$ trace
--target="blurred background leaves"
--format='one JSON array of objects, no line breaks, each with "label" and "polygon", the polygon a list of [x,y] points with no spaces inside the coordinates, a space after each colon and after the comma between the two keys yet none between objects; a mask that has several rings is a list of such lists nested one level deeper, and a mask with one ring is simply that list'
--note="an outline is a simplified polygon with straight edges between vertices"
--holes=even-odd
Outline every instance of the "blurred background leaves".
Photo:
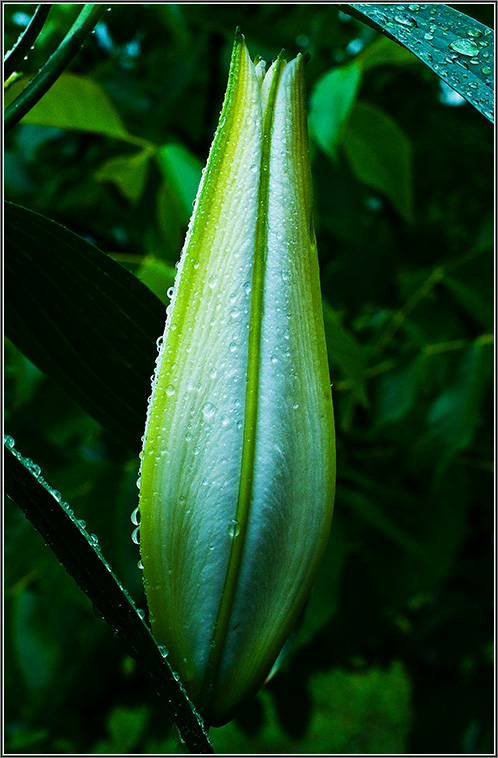
[{"label": "blurred background leaves", "polygon": [[[298,637],[282,668],[233,723],[212,732],[218,752],[492,753],[493,721],[493,134],[491,124],[411,53],[333,5],[121,5],[112,7],[55,87],[5,139],[5,197],[64,225],[97,246],[146,285],[166,306],[199,178],[221,108],[235,26],[240,25],[252,55],[272,60],[284,46],[289,59],[301,50],[312,53],[307,69],[315,206],[325,318],[338,435],[338,492],[332,537]],[[5,502],[5,748],[13,753],[168,753],[178,749],[175,734],[148,682],[15,505]],[[80,408],[68,384],[50,379],[9,339],[5,348],[5,430],[99,538],[102,550],[139,606],[146,607],[129,516],[136,506],[138,459],[119,438]],[[51,54],[77,16],[80,7],[63,3],[52,8],[42,34],[18,72],[30,78]],[[35,5],[11,4],[4,7],[6,46],[9,50],[35,10]],[[129,367],[142,378],[143,419],[155,356],[151,350],[149,364]],[[494,23],[490,4],[457,6],[488,27]],[[45,297],[71,303],[74,283],[69,276]],[[43,291],[38,302],[25,301],[27,320],[44,316]],[[85,318],[74,324],[74,348],[85,335]],[[25,262],[25,283],[35,278],[35,263]],[[18,79],[6,92],[9,99],[26,80]],[[54,256],[64,256],[64,247],[55,243]]]}]

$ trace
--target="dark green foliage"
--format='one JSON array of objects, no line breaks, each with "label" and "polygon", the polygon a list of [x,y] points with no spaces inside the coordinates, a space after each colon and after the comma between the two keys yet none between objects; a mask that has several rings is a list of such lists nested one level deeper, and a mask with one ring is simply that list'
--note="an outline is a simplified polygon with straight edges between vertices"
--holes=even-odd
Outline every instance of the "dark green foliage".
[{"label": "dark green foliage", "polygon": [[[272,60],[284,46],[289,59],[302,49],[312,53],[307,69],[316,222],[338,441],[338,492],[331,540],[298,638],[281,670],[236,721],[212,733],[218,752],[374,753],[479,753],[492,751],[493,447],[493,136],[491,124],[470,104],[461,102],[421,60],[333,5],[123,5],[114,6],[56,85],[5,139],[5,191],[7,199],[69,228],[78,238],[36,216],[11,207],[6,214],[6,317],[5,430],[98,537],[102,551],[139,607],[146,607],[129,516],[137,504],[138,450],[155,350],[196,187],[221,108],[234,29],[240,25],[252,55]],[[5,517],[5,697],[7,753],[168,753],[177,749],[169,718],[147,679],[16,506],[7,499]],[[59,44],[81,8],[65,4],[54,7],[20,72],[31,77]],[[33,15],[36,5],[5,6],[6,50],[22,31],[15,14]],[[457,6],[490,27],[492,5]],[[86,245],[85,238],[107,254],[103,256]]]}]

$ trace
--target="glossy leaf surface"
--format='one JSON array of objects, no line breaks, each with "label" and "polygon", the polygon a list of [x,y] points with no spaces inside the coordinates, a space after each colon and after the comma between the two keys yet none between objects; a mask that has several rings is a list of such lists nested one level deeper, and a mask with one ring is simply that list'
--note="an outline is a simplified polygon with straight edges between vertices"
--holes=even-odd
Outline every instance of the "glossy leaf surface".
[{"label": "glossy leaf surface", "polygon": [[41,369],[72,393],[81,405],[131,449],[136,449],[143,425],[142,415],[145,410],[150,376],[154,363],[155,335],[162,327],[164,308],[160,302],[143,284],[87,241],[58,224],[38,214],[10,203],[5,204],[5,253],[7,336]]}]

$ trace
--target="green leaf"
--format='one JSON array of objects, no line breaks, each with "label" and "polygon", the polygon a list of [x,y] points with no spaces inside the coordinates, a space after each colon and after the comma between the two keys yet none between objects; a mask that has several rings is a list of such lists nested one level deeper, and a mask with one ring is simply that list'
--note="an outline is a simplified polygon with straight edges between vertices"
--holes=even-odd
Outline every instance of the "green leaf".
[{"label": "green leaf", "polygon": [[186,224],[191,217],[193,203],[195,199],[201,177],[202,167],[202,162],[181,144],[171,143],[160,147],[157,152],[158,164],[168,184],[176,195],[183,220]]},{"label": "green leaf", "polygon": [[[143,144],[142,140],[130,134],[125,127],[117,110],[112,102],[100,85],[88,77],[65,72],[57,80],[43,97],[23,118],[23,123],[48,126],[64,129],[90,132],[138,144]],[[9,88],[7,103],[12,101],[25,88],[29,81],[28,77],[22,77]]]},{"label": "green leaf", "polygon": [[38,214],[10,203],[5,204],[5,310],[7,335],[30,360],[49,376],[59,382],[82,407],[132,450],[137,451],[143,431],[147,398],[150,393],[150,380],[157,352],[155,341],[162,332],[164,324],[164,306],[143,284],[95,247],[65,228]]},{"label": "green leaf", "polygon": [[95,178],[100,182],[108,181],[113,183],[127,199],[133,203],[138,201],[142,195],[145,188],[149,167],[150,160],[153,155],[153,150],[147,147],[131,155],[122,155],[113,157],[106,161],[95,174]]},{"label": "green leaf", "polygon": [[[5,489],[7,496],[20,507],[54,552],[64,567],[90,599],[98,613],[125,642],[130,654],[136,658],[157,689],[158,693],[164,697],[185,741],[193,752],[212,753],[212,749],[201,722],[168,662],[163,656],[155,640],[129,595],[120,583],[102,554],[94,538],[86,531],[84,522],[78,521],[69,505],[61,500],[60,494],[51,488],[42,477],[38,466],[15,450],[13,438],[4,437]],[[28,642],[32,650],[39,650],[46,658],[49,669],[57,647],[52,640],[51,646],[40,646],[40,640],[33,637]],[[31,602],[24,617],[29,617],[35,610]],[[46,684],[46,673],[40,684]]]},{"label": "green leaf", "polygon": [[106,5],[92,4],[84,4],[76,20],[56,50],[38,72],[30,81],[14,102],[6,106],[4,117],[4,130],[8,131],[20,121],[50,89],[64,71],[70,62],[79,51],[86,38],[107,10]]},{"label": "green leaf", "polygon": [[455,455],[469,447],[473,440],[478,426],[481,420],[483,395],[487,381],[492,371],[492,344],[487,338],[477,338],[463,355],[453,383],[438,397],[431,407],[428,418],[429,430],[429,438],[440,452],[439,457],[438,473],[440,474]]},{"label": "green leaf", "polygon": [[146,256],[143,260],[136,274],[137,278],[145,284],[161,301],[166,307],[169,303],[170,299],[167,292],[173,287],[177,271],[173,266],[169,266],[163,261],[158,259],[153,256]]},{"label": "green leaf", "polygon": [[355,100],[361,80],[361,67],[354,61],[344,66],[335,68],[323,75],[316,83],[311,96],[309,115],[310,132],[320,146],[331,158],[335,158],[342,131]]},{"label": "green leaf", "polygon": [[447,275],[441,281],[450,291],[459,304],[485,329],[493,331],[493,314],[494,310],[492,296],[488,300],[479,292],[475,288],[470,286],[459,278]]},{"label": "green leaf", "polygon": [[343,138],[343,148],[354,172],[360,181],[385,194],[395,208],[406,221],[411,222],[413,218],[412,152],[410,142],[402,130],[385,112],[371,104],[359,101],[355,105],[347,124]]},{"label": "green leaf", "polygon": [[422,362],[425,361],[425,355],[420,355],[406,365],[389,372],[379,379],[377,387],[377,427],[398,421],[410,411],[416,401],[417,393],[417,384]]},{"label": "green leaf", "polygon": [[368,404],[365,385],[365,372],[367,359],[365,351],[362,346],[351,333],[343,327],[337,314],[324,300],[323,307],[326,340],[330,364],[338,366],[343,372],[345,377],[350,380],[353,392],[358,400],[365,408]]},{"label": "green leaf", "polygon": [[363,72],[377,66],[386,65],[401,65],[418,64],[417,59],[410,51],[384,36],[380,36],[360,52],[355,58],[355,63],[360,66]]},{"label": "green leaf", "polygon": [[146,727],[149,714],[149,709],[145,704],[136,708],[122,706],[118,706],[110,713],[107,726],[109,737],[103,740],[99,740],[95,746],[92,752],[104,754],[129,754],[133,752],[143,734]]},{"label": "green leaf", "polygon": [[[381,31],[413,53],[488,119],[493,122],[494,96],[494,35],[493,30],[446,4],[412,4],[408,5],[357,3],[345,6],[364,22]],[[474,59],[477,63],[469,65]]]},{"label": "green leaf", "polygon": [[305,699],[300,699],[295,681],[285,681],[282,688],[284,697],[290,690],[291,703],[284,701],[280,710],[286,709],[287,729],[283,724],[284,718],[276,719],[274,700],[267,691],[262,691],[258,697],[260,707],[263,711],[260,730],[249,730],[243,723],[236,720],[219,729],[213,730],[213,742],[217,754],[296,754],[331,755],[406,754],[413,716],[410,677],[401,661],[394,660],[387,666],[355,669],[335,667],[327,670],[313,671],[308,684]]}]

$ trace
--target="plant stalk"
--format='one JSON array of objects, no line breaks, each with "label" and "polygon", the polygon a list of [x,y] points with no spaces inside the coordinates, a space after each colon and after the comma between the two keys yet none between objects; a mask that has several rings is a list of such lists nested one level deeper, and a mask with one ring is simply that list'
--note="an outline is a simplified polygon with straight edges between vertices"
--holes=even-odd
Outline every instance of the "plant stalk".
[{"label": "plant stalk", "polygon": [[30,50],[40,33],[49,14],[52,4],[44,3],[37,6],[36,11],[14,46],[6,55],[4,61],[4,82],[8,79],[28,54]]},{"label": "plant stalk", "polygon": [[46,63],[23,91],[5,110],[4,131],[8,131],[22,119],[41,98],[55,82],[78,52],[83,44],[85,39],[108,9],[108,5],[85,4],[77,19],[62,42]]}]

